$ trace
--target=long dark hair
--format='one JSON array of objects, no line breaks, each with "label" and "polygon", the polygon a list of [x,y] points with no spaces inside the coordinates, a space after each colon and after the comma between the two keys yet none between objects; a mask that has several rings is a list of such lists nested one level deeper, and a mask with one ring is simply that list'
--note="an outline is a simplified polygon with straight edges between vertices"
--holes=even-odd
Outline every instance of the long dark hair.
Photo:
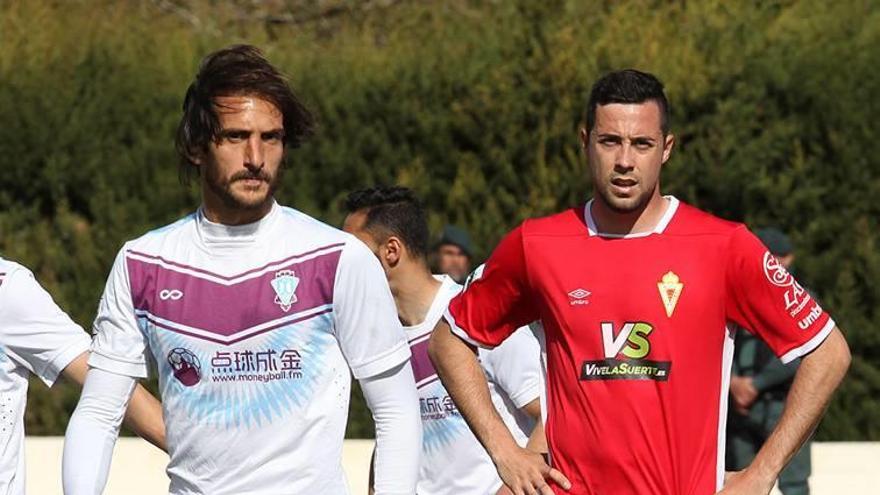
[{"label": "long dark hair", "polygon": [[182,184],[187,185],[193,177],[199,175],[198,159],[204,156],[211,141],[216,139],[221,131],[214,98],[222,96],[247,95],[257,96],[275,105],[283,115],[284,143],[286,148],[297,148],[314,132],[315,119],[295,95],[284,75],[268,62],[259,49],[250,45],[234,45],[212,53],[204,58],[195,79],[188,88],[183,102],[183,114],[177,129],[175,144],[179,157],[179,176]]}]

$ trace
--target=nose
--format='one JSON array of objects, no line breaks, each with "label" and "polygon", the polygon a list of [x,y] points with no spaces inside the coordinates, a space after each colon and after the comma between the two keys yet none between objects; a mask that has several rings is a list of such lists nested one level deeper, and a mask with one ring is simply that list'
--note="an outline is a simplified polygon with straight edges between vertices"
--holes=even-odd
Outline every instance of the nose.
[{"label": "nose", "polygon": [[245,152],[245,161],[244,165],[249,168],[262,168],[264,161],[264,156],[263,143],[259,136],[253,136],[248,140]]},{"label": "nose", "polygon": [[623,143],[618,148],[615,158],[615,168],[631,169],[634,168],[633,160],[634,156],[632,145],[628,141]]}]

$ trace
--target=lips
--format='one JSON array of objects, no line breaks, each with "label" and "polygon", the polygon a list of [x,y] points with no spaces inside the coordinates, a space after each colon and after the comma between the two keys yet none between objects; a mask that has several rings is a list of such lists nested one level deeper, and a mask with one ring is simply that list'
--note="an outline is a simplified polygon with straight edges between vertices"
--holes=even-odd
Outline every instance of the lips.
[{"label": "lips", "polygon": [[612,184],[619,187],[631,187],[636,185],[638,182],[632,179],[622,178],[615,178],[611,180]]},{"label": "lips", "polygon": [[611,189],[614,195],[624,197],[628,197],[634,190],[638,183],[636,180],[628,178],[621,178],[620,177],[611,179]]}]

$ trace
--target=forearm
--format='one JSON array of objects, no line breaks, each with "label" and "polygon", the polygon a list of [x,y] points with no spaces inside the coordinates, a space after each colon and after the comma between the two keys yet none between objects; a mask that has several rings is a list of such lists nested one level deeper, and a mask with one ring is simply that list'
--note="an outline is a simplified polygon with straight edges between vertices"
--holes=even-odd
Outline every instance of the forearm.
[{"label": "forearm", "polygon": [[90,369],[87,374],[80,400],[68,425],[63,452],[62,473],[64,491],[65,495],[88,495],[99,494],[103,491],[109,471],[112,453],[127,403],[135,387],[135,379],[127,376],[117,375],[98,369]]},{"label": "forearm", "polygon": [[542,411],[542,406],[539,398],[536,398],[521,408],[521,411],[530,417],[534,422],[534,426],[529,436],[526,446],[527,449],[543,454],[548,452],[548,447],[543,424]]},{"label": "forearm", "polygon": [[376,444],[374,460],[374,492],[378,495],[410,495],[415,493],[422,442],[422,431],[419,406],[411,365],[408,361],[395,369],[377,376],[359,380],[366,401],[372,413],[376,429]]},{"label": "forearm", "polygon": [[794,382],[789,392],[781,419],[748,469],[767,479],[774,479],[809,437],[817,425],[833,393],[843,378],[851,360],[849,350],[844,338],[838,329],[834,329],[823,343],[814,351],[803,358],[795,376]]},{"label": "forearm", "polygon": [[539,419],[529,437],[526,448],[535,452],[544,454],[548,453],[548,447],[543,424]]},{"label": "forearm", "polygon": [[441,380],[464,418],[477,438],[494,460],[498,452],[517,446],[515,440],[500,417],[493,404],[490,397],[487,380],[472,349],[463,341],[451,333],[448,323],[442,319],[433,332],[429,346],[429,354]]},{"label": "forearm", "polygon": [[142,385],[137,385],[133,393],[124,418],[125,425],[141,437],[160,449],[167,452],[164,423],[161,403],[148,391]]}]

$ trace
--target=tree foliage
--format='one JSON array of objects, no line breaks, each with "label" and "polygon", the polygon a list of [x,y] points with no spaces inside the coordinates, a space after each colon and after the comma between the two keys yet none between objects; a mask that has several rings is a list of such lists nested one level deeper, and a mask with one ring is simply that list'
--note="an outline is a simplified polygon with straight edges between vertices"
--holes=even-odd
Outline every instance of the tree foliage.
[{"label": "tree foliage", "polygon": [[[665,191],[718,215],[755,226],[778,225],[790,233],[798,249],[798,275],[816,292],[847,334],[856,358],[818,433],[823,440],[880,439],[880,286],[880,260],[878,144],[880,11],[871,0],[746,2],[593,1],[427,2],[149,2],[7,0],[0,18],[0,134],[0,253],[28,265],[76,320],[88,329],[115,252],[123,241],[181,216],[196,206],[199,192],[178,185],[172,142],[183,94],[202,55],[236,41],[260,45],[320,118],[320,132],[309,144],[291,154],[279,200],[332,223],[341,221],[340,200],[351,189],[380,182],[410,185],[428,202],[432,229],[448,221],[468,228],[483,255],[518,221],[580,202],[591,193],[577,134],[588,89],[597,76],[609,70],[632,66],[656,73],[667,85],[678,146],[663,178]],[[26,422],[30,432],[61,434],[77,394],[68,388],[53,396],[35,383]],[[348,432],[368,435],[369,421],[358,401]]]}]

